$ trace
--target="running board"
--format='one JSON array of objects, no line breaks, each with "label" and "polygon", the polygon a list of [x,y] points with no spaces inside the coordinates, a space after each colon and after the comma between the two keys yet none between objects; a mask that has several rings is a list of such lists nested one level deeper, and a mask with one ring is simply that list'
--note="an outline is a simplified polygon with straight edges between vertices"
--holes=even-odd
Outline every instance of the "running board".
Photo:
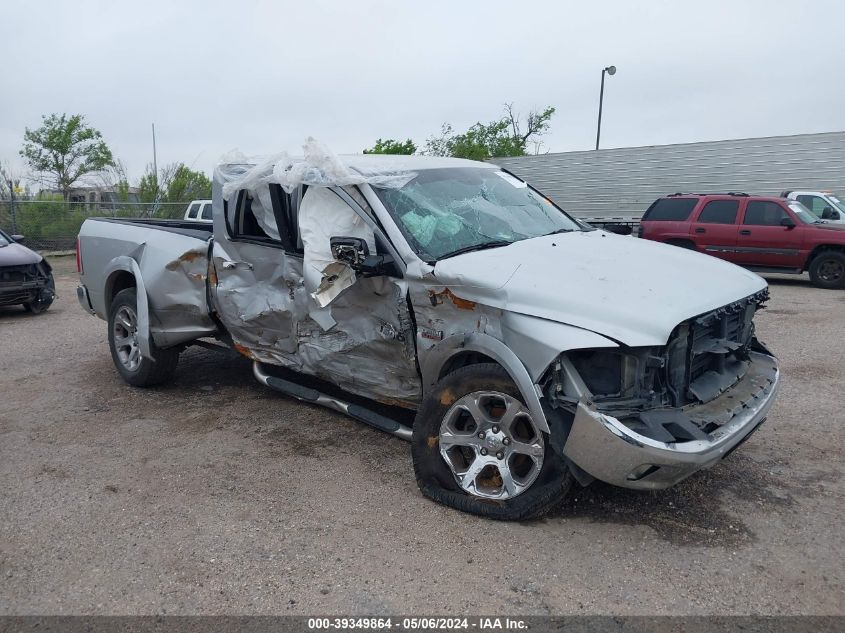
[{"label": "running board", "polygon": [[270,388],[303,401],[322,406],[340,412],[381,431],[392,434],[406,441],[410,441],[412,433],[410,428],[394,420],[381,415],[364,407],[335,398],[316,390],[269,374],[265,372],[258,361],[254,361],[253,372],[258,381]]}]

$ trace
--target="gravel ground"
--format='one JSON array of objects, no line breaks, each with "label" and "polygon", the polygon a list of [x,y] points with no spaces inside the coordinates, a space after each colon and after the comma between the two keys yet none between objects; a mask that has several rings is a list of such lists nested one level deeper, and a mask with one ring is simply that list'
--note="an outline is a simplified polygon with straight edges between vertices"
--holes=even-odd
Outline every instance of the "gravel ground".
[{"label": "gravel ground", "polygon": [[758,333],[780,355],[784,377],[780,398],[763,428],[729,459],[668,491],[643,494],[594,483],[551,518],[523,524],[501,523],[460,514],[424,499],[415,486],[408,445],[329,411],[292,401],[255,383],[247,361],[196,348],[184,353],[175,384],[147,391],[127,387],[111,367],[104,322],[85,314],[76,303],[73,258],[55,258],[59,298],[48,313],[34,317],[15,307],[0,310],[0,614],[328,614],[471,614],[843,614],[843,398],[845,343],[845,292],[813,289],[805,278],[771,276],[772,301],[758,318]]}]

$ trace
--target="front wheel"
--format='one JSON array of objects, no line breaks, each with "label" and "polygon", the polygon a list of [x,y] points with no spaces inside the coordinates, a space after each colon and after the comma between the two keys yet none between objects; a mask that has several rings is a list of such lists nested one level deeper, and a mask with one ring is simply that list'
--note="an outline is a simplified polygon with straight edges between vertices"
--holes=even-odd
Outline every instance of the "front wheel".
[{"label": "front wheel", "polygon": [[417,481],[423,494],[440,503],[470,513],[502,520],[522,520],[540,517],[557,505],[572,488],[574,480],[562,455],[565,431],[559,421],[550,419],[551,436],[540,431],[523,401],[518,389],[504,369],[497,364],[476,364],[461,368],[443,378],[425,399],[414,423],[412,441],[412,453]]},{"label": "front wheel", "polygon": [[173,378],[178,361],[179,353],[178,349],[161,349],[155,346],[154,340],[149,342],[152,359],[146,358],[141,355],[137,337],[138,318],[137,313],[137,297],[135,287],[119,291],[112,302],[108,321],[110,350],[114,364],[124,380],[131,385],[141,387],[152,386],[166,382]]},{"label": "front wheel", "polygon": [[39,314],[46,311],[51,305],[55,297],[55,280],[50,273],[44,288],[40,289],[32,300],[23,304],[24,309],[33,314]]},{"label": "front wheel", "polygon": [[809,267],[809,275],[812,283],[817,287],[829,289],[845,288],[845,254],[837,251],[824,251],[816,256],[812,261]]}]

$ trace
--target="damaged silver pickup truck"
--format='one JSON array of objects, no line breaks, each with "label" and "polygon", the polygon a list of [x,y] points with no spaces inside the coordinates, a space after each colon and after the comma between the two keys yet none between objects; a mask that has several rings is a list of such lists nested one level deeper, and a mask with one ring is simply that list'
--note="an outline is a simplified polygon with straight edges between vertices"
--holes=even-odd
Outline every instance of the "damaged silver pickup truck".
[{"label": "damaged silver pickup truck", "polygon": [[[753,316],[767,297],[767,284],[757,275],[720,260],[670,246],[612,235],[577,222],[528,184],[490,164],[434,157],[335,156],[309,139],[302,159],[282,154],[257,162],[238,157],[215,169],[212,225],[154,220],[92,219],[84,223],[79,238],[81,306],[108,322],[109,345],[117,370],[130,385],[149,386],[172,378],[181,350],[214,337],[254,361],[254,375],[266,386],[300,399],[332,408],[411,442],[416,479],[425,496],[462,510],[499,519],[524,519],[545,514],[576,485],[598,480],[634,489],[663,489],[724,458],[764,421],[778,389],[778,361],[755,336]],[[403,422],[384,413],[384,404],[414,412]]]}]

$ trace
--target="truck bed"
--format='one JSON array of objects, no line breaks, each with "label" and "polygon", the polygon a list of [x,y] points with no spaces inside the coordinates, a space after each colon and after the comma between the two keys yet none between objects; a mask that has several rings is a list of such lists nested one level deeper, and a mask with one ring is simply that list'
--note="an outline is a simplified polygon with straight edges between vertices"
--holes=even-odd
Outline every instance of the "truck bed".
[{"label": "truck bed", "polygon": [[212,240],[212,226],[178,220],[102,218],[90,218],[83,223],[79,236],[80,259],[82,263],[81,282],[87,290],[91,308],[99,317],[107,320],[112,299],[120,289],[134,286],[139,292],[143,291],[148,301],[150,335],[158,347],[169,347],[214,334],[217,328],[209,315],[207,300],[208,255]]},{"label": "truck bed", "polygon": [[176,219],[134,218],[111,218],[104,217],[100,218],[91,218],[91,220],[107,222],[118,224],[125,224],[146,226],[203,240],[206,240],[213,235],[213,225]]}]

